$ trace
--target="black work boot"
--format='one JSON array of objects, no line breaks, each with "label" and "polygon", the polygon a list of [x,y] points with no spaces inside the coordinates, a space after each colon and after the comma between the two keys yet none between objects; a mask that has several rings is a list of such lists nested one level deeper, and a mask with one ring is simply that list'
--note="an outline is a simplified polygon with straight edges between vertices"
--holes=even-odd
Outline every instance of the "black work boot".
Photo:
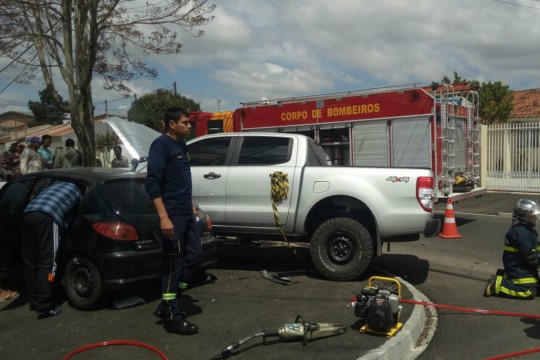
[{"label": "black work boot", "polygon": [[493,295],[495,295],[495,289],[496,277],[490,277],[487,282],[484,289],[483,296],[485,297],[489,297]]},{"label": "black work boot", "polygon": [[[154,316],[162,320],[164,320],[164,319],[166,315],[166,311],[163,310],[162,305],[160,302],[157,307],[153,313]],[[188,316],[186,312],[182,311],[180,311],[180,315],[185,319]]]},{"label": "black work boot", "polygon": [[172,324],[168,322],[164,322],[164,327],[167,332],[182,335],[193,335],[198,333],[198,329],[197,325],[185,320],[184,320],[179,323],[174,324]]}]

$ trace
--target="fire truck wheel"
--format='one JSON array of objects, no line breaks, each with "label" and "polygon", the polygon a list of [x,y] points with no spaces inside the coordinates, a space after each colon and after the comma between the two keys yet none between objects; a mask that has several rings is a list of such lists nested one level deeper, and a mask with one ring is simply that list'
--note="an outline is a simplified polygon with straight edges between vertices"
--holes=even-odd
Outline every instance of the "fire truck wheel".
[{"label": "fire truck wheel", "polygon": [[354,219],[343,217],[339,217],[330,219],[322,223],[316,230],[312,236],[310,250],[312,260],[317,270],[324,276],[332,280],[347,281],[353,280],[359,277],[371,262],[373,255],[373,243],[370,234],[362,224]]}]

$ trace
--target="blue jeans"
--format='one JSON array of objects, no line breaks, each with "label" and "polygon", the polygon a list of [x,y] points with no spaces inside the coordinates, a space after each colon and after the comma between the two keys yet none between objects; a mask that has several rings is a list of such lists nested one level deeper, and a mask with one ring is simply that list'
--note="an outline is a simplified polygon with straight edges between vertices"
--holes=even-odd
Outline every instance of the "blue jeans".
[{"label": "blue jeans", "polygon": [[178,295],[178,291],[187,285],[187,283],[192,276],[197,273],[197,268],[203,256],[202,243],[202,237],[199,226],[194,215],[182,215],[170,217],[174,228],[174,233],[173,238],[162,238],[163,250],[163,266],[161,286],[162,290],[162,299],[161,306],[164,313],[164,323],[167,325],[178,324],[184,320],[180,314],[180,305]]}]

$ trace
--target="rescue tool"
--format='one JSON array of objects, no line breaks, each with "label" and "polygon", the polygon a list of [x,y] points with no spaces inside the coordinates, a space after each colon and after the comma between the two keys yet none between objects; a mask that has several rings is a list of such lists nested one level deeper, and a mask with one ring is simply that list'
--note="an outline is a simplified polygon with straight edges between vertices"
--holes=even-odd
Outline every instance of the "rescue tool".
[{"label": "rescue tool", "polygon": [[213,357],[212,360],[217,360],[226,359],[234,355],[233,351],[238,349],[241,345],[250,340],[257,337],[263,337],[263,343],[268,345],[266,338],[271,337],[278,338],[272,342],[279,341],[293,341],[302,340],[304,345],[313,340],[318,338],[322,338],[331,336],[340,335],[347,331],[347,325],[340,325],[328,323],[313,323],[305,321],[301,315],[298,315],[293,323],[285,324],[274,330],[264,330],[246,338],[232,343],[222,349],[221,353]]}]

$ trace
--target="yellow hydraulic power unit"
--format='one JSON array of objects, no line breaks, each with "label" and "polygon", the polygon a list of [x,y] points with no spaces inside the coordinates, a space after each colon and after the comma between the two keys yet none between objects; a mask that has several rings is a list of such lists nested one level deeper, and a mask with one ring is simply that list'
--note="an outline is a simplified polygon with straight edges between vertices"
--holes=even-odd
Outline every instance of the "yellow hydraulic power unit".
[{"label": "yellow hydraulic power unit", "polygon": [[352,304],[355,314],[364,324],[359,331],[385,335],[389,338],[402,328],[403,324],[399,322],[399,318],[402,308],[400,304],[401,294],[401,285],[398,279],[378,276],[374,276],[368,279],[368,285],[353,297]]}]

